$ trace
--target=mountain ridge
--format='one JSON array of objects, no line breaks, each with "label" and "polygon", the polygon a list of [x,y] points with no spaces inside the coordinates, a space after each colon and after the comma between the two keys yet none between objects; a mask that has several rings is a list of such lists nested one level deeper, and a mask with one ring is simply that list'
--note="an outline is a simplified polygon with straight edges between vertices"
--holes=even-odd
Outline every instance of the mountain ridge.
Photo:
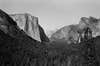
[{"label": "mountain ridge", "polygon": [[59,30],[52,34],[50,38],[52,42],[53,41],[63,39],[66,41],[68,41],[68,43],[74,43],[72,42],[76,43],[78,39],[79,35],[79,31],[80,32],[82,33],[84,30],[84,28],[89,27],[92,31],[93,37],[99,36],[100,34],[100,26],[99,28],[100,24],[100,20],[98,17],[98,19],[94,17],[90,17],[92,16],[88,17],[81,17],[79,23],[80,24],[74,24],[66,26],[63,27],[59,29]]}]

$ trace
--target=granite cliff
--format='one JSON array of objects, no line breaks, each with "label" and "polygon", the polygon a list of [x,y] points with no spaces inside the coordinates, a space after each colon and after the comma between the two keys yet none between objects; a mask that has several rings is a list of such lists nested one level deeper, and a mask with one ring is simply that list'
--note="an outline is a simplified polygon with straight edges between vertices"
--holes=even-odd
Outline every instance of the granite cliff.
[{"label": "granite cliff", "polygon": [[15,22],[16,20],[17,24],[19,27],[21,29],[29,36],[38,41],[43,42],[48,42],[49,40],[45,33],[43,29],[39,24],[38,21],[38,17],[35,17],[27,13],[23,14],[13,14],[9,15],[14,19]]}]

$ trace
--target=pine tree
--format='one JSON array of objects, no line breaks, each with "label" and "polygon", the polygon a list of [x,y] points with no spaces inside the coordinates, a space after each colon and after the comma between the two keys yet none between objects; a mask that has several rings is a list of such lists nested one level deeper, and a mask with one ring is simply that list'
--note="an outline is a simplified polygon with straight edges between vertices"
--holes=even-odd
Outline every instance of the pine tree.
[{"label": "pine tree", "polygon": [[85,47],[84,45],[85,50],[84,53],[85,51],[84,55],[85,61],[86,66],[99,66],[97,62],[96,53],[95,49],[95,45],[92,39],[92,32],[90,28],[86,28],[84,32],[84,43]]}]

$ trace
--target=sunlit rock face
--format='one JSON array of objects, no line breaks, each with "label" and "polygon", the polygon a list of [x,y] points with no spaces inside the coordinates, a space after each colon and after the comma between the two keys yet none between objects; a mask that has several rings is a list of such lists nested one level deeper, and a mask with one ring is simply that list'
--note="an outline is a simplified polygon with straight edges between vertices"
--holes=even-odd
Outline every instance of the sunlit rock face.
[{"label": "sunlit rock face", "polygon": [[53,33],[51,37],[50,36],[51,41],[59,40],[63,40],[62,39],[66,41],[70,44],[71,43],[76,43],[77,42],[79,38],[78,39],[79,35],[79,32],[82,32],[80,33],[84,32],[84,28],[88,27],[92,30],[92,34],[94,38],[95,37],[99,35],[100,35],[100,19],[99,19],[92,17],[86,18],[88,17],[82,17],[79,22],[79,24],[72,25],[66,26],[65,26],[54,33]]},{"label": "sunlit rock face", "polygon": [[[30,15],[31,14],[26,13],[24,14],[13,14],[9,15],[17,22],[17,24],[20,28],[21,29],[25,31],[25,33],[34,39],[40,41],[40,42],[44,41],[48,41],[49,40],[45,34],[45,33],[43,29],[38,23],[38,18]],[[41,31],[43,33],[40,33],[40,29]],[[44,36],[41,36],[42,35]]]}]

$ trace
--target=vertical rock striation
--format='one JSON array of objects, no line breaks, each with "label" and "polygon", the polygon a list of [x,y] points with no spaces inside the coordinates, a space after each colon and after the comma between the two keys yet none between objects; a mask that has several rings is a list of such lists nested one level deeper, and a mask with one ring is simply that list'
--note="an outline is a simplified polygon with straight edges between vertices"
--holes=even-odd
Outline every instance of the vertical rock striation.
[{"label": "vertical rock striation", "polygon": [[[31,16],[30,14],[26,13],[24,14],[13,14],[9,15],[17,22],[17,24],[20,28],[20,29],[24,30],[25,33],[29,36],[36,40],[41,41],[39,42],[45,41],[45,42],[49,41],[48,37],[46,36],[44,31],[42,27],[38,24],[38,17]],[[42,32],[42,33],[41,34],[41,32]]]}]

